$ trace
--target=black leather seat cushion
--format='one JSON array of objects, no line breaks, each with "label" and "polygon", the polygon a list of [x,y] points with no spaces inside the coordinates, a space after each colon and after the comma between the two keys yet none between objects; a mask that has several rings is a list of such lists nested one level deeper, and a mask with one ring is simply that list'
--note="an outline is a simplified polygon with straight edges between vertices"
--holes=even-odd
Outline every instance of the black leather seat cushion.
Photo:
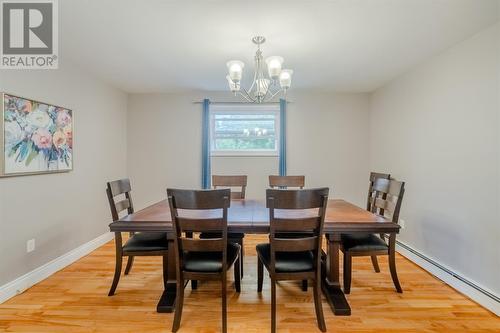
[{"label": "black leather seat cushion", "polygon": [[[184,270],[194,272],[220,272],[222,269],[222,252],[195,252],[191,251],[184,253]],[[237,244],[232,243],[228,243],[227,252],[227,262],[228,268],[234,263],[241,247]]]},{"label": "black leather seat cushion", "polygon": [[123,248],[124,251],[132,252],[147,251],[160,251],[168,249],[167,241],[167,237],[166,233],[136,233],[128,239]]},{"label": "black leather seat cushion", "polygon": [[[276,272],[297,272],[312,271],[314,268],[314,256],[312,251],[307,251],[303,252],[276,252],[276,264],[275,268]],[[256,247],[257,252],[264,265],[269,268],[270,264],[270,243],[264,244],[258,244]]]},{"label": "black leather seat cushion", "polygon": [[[214,232],[204,232],[200,233],[200,238],[203,239],[220,238],[222,237],[222,233]],[[243,233],[228,233],[228,239],[237,239],[244,238],[245,234]]]},{"label": "black leather seat cushion", "polygon": [[341,239],[344,250],[349,251],[349,250],[356,251],[370,251],[387,250],[388,246],[382,239],[377,236],[373,234],[342,234]]}]

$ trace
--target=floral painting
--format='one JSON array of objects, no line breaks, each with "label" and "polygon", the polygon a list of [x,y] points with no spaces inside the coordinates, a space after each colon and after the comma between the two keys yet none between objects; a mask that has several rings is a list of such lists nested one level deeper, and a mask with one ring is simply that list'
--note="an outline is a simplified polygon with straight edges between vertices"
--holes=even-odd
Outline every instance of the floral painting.
[{"label": "floral painting", "polygon": [[3,95],[3,175],[28,174],[37,173],[68,171],[73,169],[73,113],[68,109],[6,94]]}]

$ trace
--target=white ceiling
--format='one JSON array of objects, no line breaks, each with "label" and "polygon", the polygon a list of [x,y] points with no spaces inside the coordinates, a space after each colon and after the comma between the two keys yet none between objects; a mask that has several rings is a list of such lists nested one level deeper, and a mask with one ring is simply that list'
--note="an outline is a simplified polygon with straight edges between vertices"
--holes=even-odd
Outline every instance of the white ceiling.
[{"label": "white ceiling", "polygon": [[285,57],[285,66],[295,70],[292,88],[361,92],[371,91],[420,62],[487,27],[499,19],[499,0],[365,0],[311,1],[229,1],[191,0],[177,1],[155,0],[60,0],[60,54],[62,63],[65,57],[113,85],[127,92],[164,92],[184,90],[226,90],[226,60],[241,59],[246,63],[244,74],[248,80],[253,74],[253,57],[255,50],[250,38],[260,33],[268,39],[263,46],[264,56],[279,55]]}]

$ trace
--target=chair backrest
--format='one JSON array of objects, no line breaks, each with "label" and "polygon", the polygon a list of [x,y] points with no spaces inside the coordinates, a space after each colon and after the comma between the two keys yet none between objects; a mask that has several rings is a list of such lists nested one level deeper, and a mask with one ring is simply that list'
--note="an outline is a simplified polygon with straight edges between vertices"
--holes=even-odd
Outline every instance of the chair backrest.
[{"label": "chair backrest", "polygon": [[[107,185],[106,191],[111,211],[113,221],[119,220],[119,215],[122,211],[127,210],[127,213],[130,214],[134,213],[133,202],[132,203],[130,179],[122,179],[114,181],[108,182]],[[123,194],[125,198],[117,201],[114,198]]]},{"label": "chair backrest", "polygon": [[[230,204],[230,189],[204,190],[167,189],[167,193],[175,236],[175,248],[178,266],[181,271],[183,266],[182,260],[184,251],[205,252],[222,252],[223,256],[223,272],[226,272],[227,246],[227,215]],[[185,232],[201,232],[220,233],[221,237],[217,238],[203,239],[198,239],[185,237]]]},{"label": "chair backrest", "polygon": [[305,185],[305,177],[304,175],[298,176],[282,176],[270,175],[269,178],[269,186],[272,188],[285,188],[294,187],[302,189]]},{"label": "chair backrest", "polygon": [[[312,251],[315,255],[316,268],[320,267],[321,253],[321,242],[328,198],[329,188],[316,188],[318,189],[296,190],[266,189],[266,200],[270,216],[270,238],[271,256],[270,271],[273,275],[275,271],[275,252],[293,252]],[[279,238],[275,236],[280,233],[295,233],[308,235],[301,238]]]},{"label": "chair backrest", "polygon": [[399,219],[399,214],[405,189],[404,190],[405,183],[403,182],[392,179],[377,178],[374,183],[372,190],[372,196],[373,198],[370,211],[376,214],[390,218],[392,222],[398,223]]},{"label": "chair backrest", "polygon": [[239,191],[231,191],[231,199],[245,199],[245,195],[247,183],[247,175],[232,175],[228,176],[214,175],[212,177],[212,185],[214,189],[221,187],[226,188],[239,187],[242,189]]},{"label": "chair backrest", "polygon": [[367,208],[365,208],[369,211],[371,210],[372,202],[373,196],[372,198],[373,192],[373,185],[376,179],[380,178],[385,179],[390,179],[390,174],[371,172],[370,175],[369,182],[369,186],[367,200]]}]

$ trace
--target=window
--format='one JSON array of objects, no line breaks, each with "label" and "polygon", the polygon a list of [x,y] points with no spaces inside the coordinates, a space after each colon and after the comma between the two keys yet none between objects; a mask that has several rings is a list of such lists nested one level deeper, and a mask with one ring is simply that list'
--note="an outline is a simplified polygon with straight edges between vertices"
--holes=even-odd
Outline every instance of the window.
[{"label": "window", "polygon": [[210,130],[211,142],[211,154],[216,156],[227,155],[254,155],[277,156],[279,149],[279,105],[254,105],[220,104],[214,104],[210,106],[210,118],[211,126]]}]

